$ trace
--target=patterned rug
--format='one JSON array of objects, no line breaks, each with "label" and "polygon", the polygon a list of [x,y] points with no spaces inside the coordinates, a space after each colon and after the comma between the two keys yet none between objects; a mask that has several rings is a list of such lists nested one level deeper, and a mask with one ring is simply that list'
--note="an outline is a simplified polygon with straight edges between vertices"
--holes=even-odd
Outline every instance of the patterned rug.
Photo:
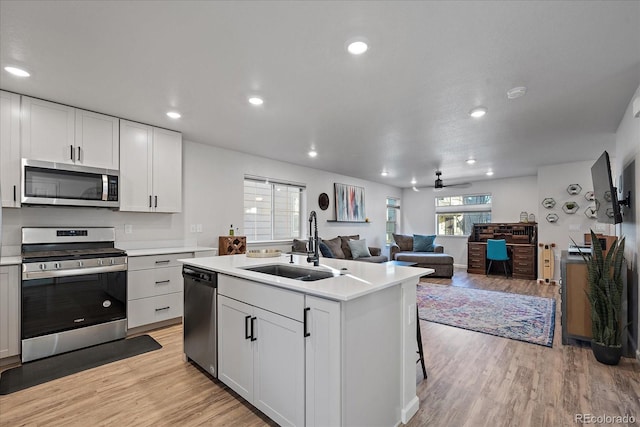
[{"label": "patterned rug", "polygon": [[420,319],[493,335],[531,343],[551,347],[553,342],[555,315],[555,299],[485,290],[422,283],[417,286],[417,296]]}]

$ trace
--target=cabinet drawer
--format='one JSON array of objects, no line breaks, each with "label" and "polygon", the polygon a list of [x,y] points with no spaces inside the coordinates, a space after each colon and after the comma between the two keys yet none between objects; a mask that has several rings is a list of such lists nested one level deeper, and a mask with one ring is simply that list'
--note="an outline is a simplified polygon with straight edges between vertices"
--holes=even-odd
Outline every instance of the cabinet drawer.
[{"label": "cabinet drawer", "polygon": [[133,300],[128,302],[128,308],[127,313],[129,329],[144,325],[183,316],[183,292],[177,292],[169,294]]},{"label": "cabinet drawer", "polygon": [[174,267],[176,266],[181,267],[181,263],[177,263],[177,259],[188,258],[193,258],[193,252],[187,252],[185,253],[179,253],[160,255],[129,257],[128,262],[128,267],[129,271],[162,267]]},{"label": "cabinet drawer", "polygon": [[218,276],[218,290],[219,294],[232,298],[299,321],[303,321],[304,297],[302,293],[295,292],[247,280],[220,274]]},{"label": "cabinet drawer", "polygon": [[534,256],[534,249],[531,247],[515,247],[514,245],[512,253],[514,259],[532,259]]},{"label": "cabinet drawer", "polygon": [[468,245],[468,249],[470,254],[473,253],[473,254],[484,253],[486,249],[486,245]]},{"label": "cabinet drawer", "polygon": [[130,300],[178,292],[183,290],[182,268],[178,266],[165,268],[157,268],[145,270],[136,270],[128,272],[128,289],[127,298]]}]

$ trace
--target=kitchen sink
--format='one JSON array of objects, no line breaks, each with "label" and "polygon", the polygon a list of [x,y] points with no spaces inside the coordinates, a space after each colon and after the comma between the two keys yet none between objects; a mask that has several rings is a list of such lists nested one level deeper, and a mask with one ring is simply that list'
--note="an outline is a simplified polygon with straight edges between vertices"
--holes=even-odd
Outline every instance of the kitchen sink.
[{"label": "kitchen sink", "polygon": [[315,281],[329,278],[334,276],[333,272],[322,270],[317,270],[296,266],[277,264],[270,264],[272,265],[267,265],[251,267],[243,267],[243,269],[256,272],[303,281]]}]

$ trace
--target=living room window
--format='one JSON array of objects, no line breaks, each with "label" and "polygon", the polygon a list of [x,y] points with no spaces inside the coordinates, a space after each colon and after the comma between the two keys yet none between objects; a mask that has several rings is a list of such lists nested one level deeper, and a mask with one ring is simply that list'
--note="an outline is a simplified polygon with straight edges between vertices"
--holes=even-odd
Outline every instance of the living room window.
[{"label": "living room window", "polygon": [[265,178],[244,176],[244,232],[248,240],[253,242],[266,241],[289,240],[301,237],[301,209],[304,193],[306,189],[304,185],[277,181]]},{"label": "living room window", "polygon": [[491,223],[491,194],[480,194],[476,195],[463,195],[435,197],[436,226],[437,234],[445,236],[468,236],[471,232],[475,223]]},{"label": "living room window", "polygon": [[400,206],[400,201],[398,198],[388,197],[386,199],[386,243],[389,244],[393,243],[393,233],[396,233],[399,228]]}]

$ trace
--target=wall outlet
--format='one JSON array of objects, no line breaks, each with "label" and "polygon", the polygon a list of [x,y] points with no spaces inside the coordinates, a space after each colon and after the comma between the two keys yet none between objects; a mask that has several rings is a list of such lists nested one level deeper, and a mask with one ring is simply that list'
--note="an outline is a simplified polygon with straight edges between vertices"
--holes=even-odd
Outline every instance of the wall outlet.
[{"label": "wall outlet", "polygon": [[197,224],[196,227],[196,231],[199,233],[203,232],[203,228],[202,224]]},{"label": "wall outlet", "polygon": [[191,233],[195,233],[196,231],[196,226],[195,224],[191,224],[190,227],[190,231]]},{"label": "wall outlet", "polygon": [[125,224],[124,226],[124,230],[125,234],[132,234],[133,231],[132,226],[131,224]]}]

